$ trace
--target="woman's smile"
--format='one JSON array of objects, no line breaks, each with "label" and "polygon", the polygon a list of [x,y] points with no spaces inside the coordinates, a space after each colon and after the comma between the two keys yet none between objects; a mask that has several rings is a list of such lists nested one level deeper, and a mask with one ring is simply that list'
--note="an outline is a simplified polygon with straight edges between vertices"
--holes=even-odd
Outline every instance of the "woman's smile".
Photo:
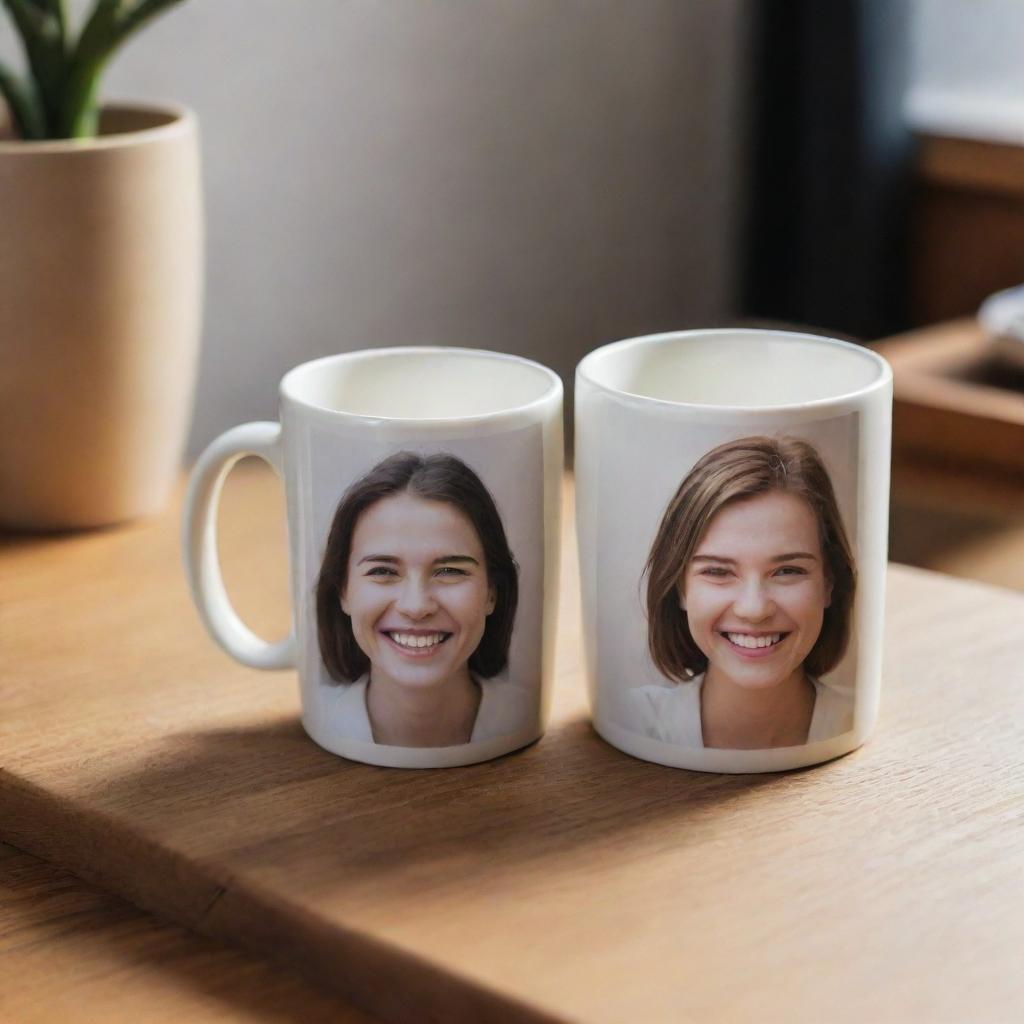
[{"label": "woman's smile", "polygon": [[438,654],[440,647],[454,634],[447,632],[428,630],[384,629],[379,631],[405,656],[418,659],[426,658]]},{"label": "woman's smile", "polygon": [[775,654],[790,634],[786,632],[765,634],[756,634],[733,631],[719,631],[723,635],[742,657],[759,658]]}]

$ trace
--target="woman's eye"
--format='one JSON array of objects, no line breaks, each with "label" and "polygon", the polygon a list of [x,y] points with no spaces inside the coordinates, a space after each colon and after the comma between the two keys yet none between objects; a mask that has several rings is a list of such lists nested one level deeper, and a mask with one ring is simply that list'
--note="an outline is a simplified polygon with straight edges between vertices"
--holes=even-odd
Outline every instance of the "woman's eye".
[{"label": "woman's eye", "polygon": [[730,573],[728,570],[722,567],[707,567],[699,571],[699,575],[715,578],[721,578],[726,576]]},{"label": "woman's eye", "polygon": [[803,568],[798,566],[782,566],[776,570],[775,575],[780,576],[802,576],[807,575],[807,571]]},{"label": "woman's eye", "polygon": [[466,577],[470,574],[463,569],[453,566],[445,566],[439,568],[435,574],[439,576],[451,578],[459,578]]},{"label": "woman's eye", "polygon": [[373,566],[365,575],[368,577],[384,577],[384,578],[397,576],[397,572],[392,568],[388,566]]}]

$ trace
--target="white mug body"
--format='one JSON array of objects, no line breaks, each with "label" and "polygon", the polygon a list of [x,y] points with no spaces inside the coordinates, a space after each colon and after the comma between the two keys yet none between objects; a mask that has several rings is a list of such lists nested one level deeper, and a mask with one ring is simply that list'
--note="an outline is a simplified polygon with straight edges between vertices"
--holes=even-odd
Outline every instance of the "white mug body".
[{"label": "white mug body", "polygon": [[213,637],[232,655],[256,667],[297,668],[304,730],[318,745],[338,755],[376,765],[409,768],[450,767],[488,760],[527,745],[542,736],[547,719],[554,662],[563,459],[561,382],[553,371],[526,359],[486,351],[438,347],[370,349],[331,356],[295,367],[280,382],[280,424],[265,424],[266,443],[246,446],[248,425],[232,450],[234,459],[250,452],[266,458],[283,477],[287,501],[293,630],[287,644],[267,645],[254,636],[233,641],[227,620],[209,600],[201,572],[210,559],[200,551],[203,459],[208,476],[225,458],[216,441],[197,464],[186,508],[186,562],[197,606]]},{"label": "white mug body", "polygon": [[862,745],[874,728],[879,702],[887,545],[892,393],[892,371],[880,356],[857,345],[817,336],[778,331],[729,329],[675,332],[616,342],[589,353],[576,370],[576,499],[585,669],[594,726],[607,742],[636,757],[675,767],[715,772],[761,772],[803,767],[842,755]]}]

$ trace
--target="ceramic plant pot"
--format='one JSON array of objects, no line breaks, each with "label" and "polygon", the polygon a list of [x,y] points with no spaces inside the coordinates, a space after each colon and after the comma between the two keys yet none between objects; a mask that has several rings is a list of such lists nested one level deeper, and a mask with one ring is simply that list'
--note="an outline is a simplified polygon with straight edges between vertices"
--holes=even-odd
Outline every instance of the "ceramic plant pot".
[{"label": "ceramic plant pot", "polygon": [[4,238],[0,260],[0,528],[48,531],[105,525],[157,512],[167,499],[177,477],[191,415],[198,354],[202,290],[203,228],[197,128],[195,116],[183,108],[119,105],[104,109],[99,136],[93,140],[0,141],[0,199]]}]

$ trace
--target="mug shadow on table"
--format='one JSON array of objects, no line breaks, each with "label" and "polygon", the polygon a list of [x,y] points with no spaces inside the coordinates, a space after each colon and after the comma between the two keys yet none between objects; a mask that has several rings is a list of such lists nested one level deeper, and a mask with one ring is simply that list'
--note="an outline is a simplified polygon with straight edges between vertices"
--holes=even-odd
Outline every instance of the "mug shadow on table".
[{"label": "mug shadow on table", "polygon": [[[673,769],[636,760],[603,742],[583,715],[558,723],[536,744],[493,761],[455,769],[407,770],[367,766],[329,754],[307,738],[297,717],[289,715],[259,726],[182,732],[165,737],[132,769],[90,779],[68,824],[85,820],[80,849],[66,855],[74,871],[194,929],[238,941],[298,969],[319,984],[337,974],[334,965],[313,969],[308,938],[295,944],[281,906],[297,899],[320,915],[333,905],[342,917],[379,904],[414,907],[428,893],[434,907],[474,892],[514,891],[516,883],[558,885],[561,876],[601,860],[673,855],[721,836],[738,804],[769,787],[818,788],[815,776],[804,771],[759,775],[714,775]],[[203,992],[214,980],[185,963],[175,980]],[[261,1006],[259,1019],[291,1021],[291,996],[277,1007]],[[216,993],[225,1002],[238,1002],[229,985]],[[109,828],[114,851],[94,837]],[[153,887],[154,874],[169,872],[174,876]],[[246,997],[236,1004],[253,1010]]]},{"label": "mug shadow on table", "polygon": [[432,867],[431,888],[462,887],[473,877],[510,876],[584,847],[591,854],[605,846],[621,851],[637,839],[646,851],[697,845],[719,826],[723,810],[768,787],[788,785],[805,771],[755,775],[716,775],[669,768],[637,760],[607,745],[583,716],[560,723],[532,746],[489,762],[453,769],[406,770],[363,765],[325,752],[308,739],[295,717],[251,728],[198,731],[170,736],[134,771],[102,781],[104,807],[119,817],[131,813],[160,843],[229,869],[235,877],[275,864],[302,879],[305,896],[372,893],[379,885],[392,899],[415,894]]}]

